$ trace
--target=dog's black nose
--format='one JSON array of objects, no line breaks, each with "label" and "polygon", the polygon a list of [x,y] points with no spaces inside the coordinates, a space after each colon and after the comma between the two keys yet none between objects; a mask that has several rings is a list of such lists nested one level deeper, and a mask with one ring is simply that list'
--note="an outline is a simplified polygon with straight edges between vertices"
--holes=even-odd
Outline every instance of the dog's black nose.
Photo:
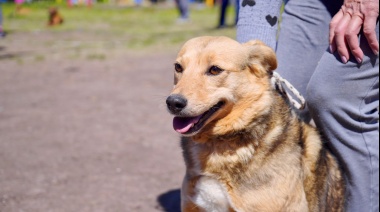
[{"label": "dog's black nose", "polygon": [[176,94],[172,94],[174,95],[171,95],[167,98],[166,103],[169,110],[174,113],[178,113],[182,111],[187,105],[187,101],[183,96]]}]

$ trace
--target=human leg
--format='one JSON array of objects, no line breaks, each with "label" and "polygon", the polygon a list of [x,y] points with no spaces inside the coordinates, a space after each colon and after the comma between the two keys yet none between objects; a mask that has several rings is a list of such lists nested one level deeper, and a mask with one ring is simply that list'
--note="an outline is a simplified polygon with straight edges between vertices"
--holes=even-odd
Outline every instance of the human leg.
[{"label": "human leg", "polygon": [[225,20],[227,8],[229,4],[229,0],[223,0],[221,1],[220,12],[219,27],[223,27],[227,24],[225,24]]},{"label": "human leg", "polygon": [[6,33],[4,32],[3,25],[3,19],[2,8],[2,4],[0,1],[0,37],[5,37]]},{"label": "human leg", "polygon": [[178,21],[181,22],[187,21],[189,17],[189,13],[188,0],[175,0],[178,10],[180,14],[180,17]]},{"label": "human leg", "polygon": [[[328,47],[329,25],[331,18],[339,9],[342,4],[343,0],[334,1],[331,3],[324,0],[289,0],[286,5],[283,13],[280,33],[276,51],[278,58],[278,67],[277,72],[290,82],[302,95],[306,95],[306,87],[321,57]],[[308,121],[309,121],[308,109],[300,112],[301,117]]]},{"label": "human leg", "polygon": [[188,0],[179,0],[180,3],[178,4],[180,4],[181,16],[182,19],[188,19],[189,17],[189,5]]},{"label": "human leg", "polygon": [[3,28],[2,29],[3,25],[3,19],[2,8],[2,4],[0,1],[0,32],[2,32]]},{"label": "human leg", "polygon": [[237,40],[242,43],[244,43],[254,39],[257,39],[262,41],[275,50],[276,42],[276,37],[278,26],[278,18],[280,15],[280,9],[282,4],[282,0],[267,0],[263,1],[247,0],[240,0],[239,16],[238,19],[239,19],[237,27]]},{"label": "human leg", "polygon": [[[362,64],[360,66],[353,60],[346,64],[341,63],[338,54],[333,55],[327,52],[323,55],[316,70],[311,79],[307,89],[307,97],[311,114],[315,121],[318,127],[327,139],[329,145],[338,158],[343,170],[346,179],[347,191],[346,206],[347,212],[356,212],[360,211],[371,212],[379,211],[379,116],[378,108],[379,104],[379,58],[372,53],[364,36],[360,36],[360,45],[366,55]],[[377,36],[379,36],[379,26],[377,26]]]}]

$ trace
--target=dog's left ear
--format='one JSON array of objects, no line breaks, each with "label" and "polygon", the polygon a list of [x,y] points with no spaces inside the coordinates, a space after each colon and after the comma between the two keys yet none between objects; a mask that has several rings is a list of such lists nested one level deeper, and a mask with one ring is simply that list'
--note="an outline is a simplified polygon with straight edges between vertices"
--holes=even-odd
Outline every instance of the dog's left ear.
[{"label": "dog's left ear", "polygon": [[248,56],[248,66],[254,74],[260,77],[270,74],[277,68],[277,60],[276,55],[273,49],[269,47],[262,42],[258,40],[252,40],[248,42],[243,44],[246,47]]}]

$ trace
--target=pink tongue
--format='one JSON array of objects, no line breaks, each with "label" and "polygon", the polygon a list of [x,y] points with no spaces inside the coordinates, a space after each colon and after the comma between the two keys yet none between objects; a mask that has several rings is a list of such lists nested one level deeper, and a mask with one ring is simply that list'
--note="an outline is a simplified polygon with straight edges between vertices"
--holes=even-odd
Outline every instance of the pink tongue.
[{"label": "pink tongue", "polygon": [[197,116],[199,117],[186,118],[182,117],[175,117],[173,120],[173,128],[179,133],[183,134],[189,131],[193,125],[197,123],[200,120],[201,116]]}]

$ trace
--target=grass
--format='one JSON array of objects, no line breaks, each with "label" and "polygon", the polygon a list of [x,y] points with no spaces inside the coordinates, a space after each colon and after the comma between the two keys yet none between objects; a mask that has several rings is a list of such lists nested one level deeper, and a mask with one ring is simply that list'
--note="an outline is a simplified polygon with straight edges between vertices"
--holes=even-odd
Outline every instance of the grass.
[{"label": "grass", "polygon": [[[235,29],[231,28],[216,30],[219,10],[218,7],[198,9],[193,5],[191,12],[191,22],[184,24],[176,24],[178,13],[174,5],[163,3],[155,6],[135,7],[122,7],[108,3],[94,5],[92,8],[82,7],[77,7],[69,8],[64,4],[55,4],[44,2],[39,2],[31,4],[25,4],[20,14],[16,14],[14,4],[3,4],[4,26],[9,33],[10,38],[12,34],[25,33],[38,33],[42,36],[46,36],[43,45],[50,46],[72,47],[77,49],[96,48],[126,48],[132,50],[144,50],[148,49],[177,47],[187,40],[193,37],[207,35],[222,35],[235,38]],[[48,7],[58,7],[65,20],[64,25],[53,28],[46,27]],[[234,15],[230,7],[228,23],[232,23]],[[90,54],[89,58],[98,58]]]}]

